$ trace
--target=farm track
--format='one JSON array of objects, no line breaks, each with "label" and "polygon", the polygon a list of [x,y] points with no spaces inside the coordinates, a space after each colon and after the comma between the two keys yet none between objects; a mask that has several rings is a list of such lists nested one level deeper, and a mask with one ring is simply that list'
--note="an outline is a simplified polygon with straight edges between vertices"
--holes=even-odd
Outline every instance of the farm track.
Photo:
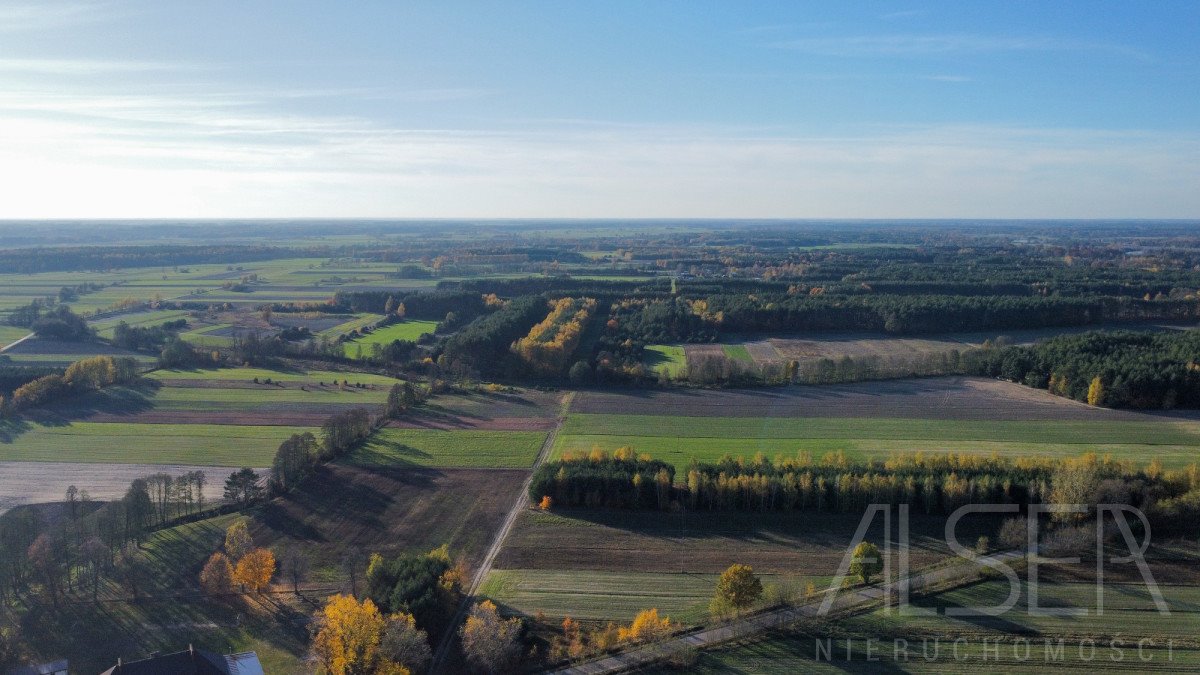
[{"label": "farm track", "polygon": [[567,417],[575,392],[569,392],[562,398],[561,409],[554,426],[547,435],[529,474],[523,483],[516,500],[495,536],[481,563],[472,578],[471,583],[444,636],[438,645],[432,662],[429,668],[430,674],[443,672],[447,655],[458,625],[462,622],[473,603],[474,597],[483,581],[488,575],[505,541],[512,530],[518,518],[529,506],[528,492],[534,474],[550,455],[554,446],[557,436]]}]

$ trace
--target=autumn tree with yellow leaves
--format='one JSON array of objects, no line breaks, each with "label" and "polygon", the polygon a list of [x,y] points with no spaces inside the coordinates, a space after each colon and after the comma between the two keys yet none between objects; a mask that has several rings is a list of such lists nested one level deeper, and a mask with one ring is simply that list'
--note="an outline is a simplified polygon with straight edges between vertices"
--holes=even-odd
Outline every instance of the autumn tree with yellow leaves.
[{"label": "autumn tree with yellow leaves", "polygon": [[578,346],[584,331],[596,308],[596,300],[589,298],[563,298],[550,303],[551,310],[545,319],[531,328],[528,334],[512,345],[512,351],[538,372],[548,375],[560,373],[566,369],[570,357]]},{"label": "autumn tree with yellow leaves", "polygon": [[467,661],[474,667],[488,673],[503,672],[513,666],[520,655],[520,638],[522,627],[521,622],[518,618],[502,619],[495,604],[486,600],[473,607],[463,626],[459,630],[463,653]]},{"label": "autumn tree with yellow leaves", "polygon": [[677,626],[671,622],[669,617],[660,617],[656,608],[639,611],[629,626],[618,628],[618,641],[625,643],[650,642],[658,641],[670,635]]}]

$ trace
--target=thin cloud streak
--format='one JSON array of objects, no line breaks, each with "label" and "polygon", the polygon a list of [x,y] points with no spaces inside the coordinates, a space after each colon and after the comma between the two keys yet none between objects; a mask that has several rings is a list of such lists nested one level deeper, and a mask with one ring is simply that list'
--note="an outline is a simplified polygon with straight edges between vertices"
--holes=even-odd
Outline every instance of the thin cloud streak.
[{"label": "thin cloud streak", "polygon": [[[1192,159],[1200,153],[1200,137],[1181,134],[963,126],[875,128],[837,137],[781,136],[753,130],[657,126],[579,126],[551,131],[476,132],[393,128],[353,119],[271,115],[213,109],[151,124],[134,120],[52,119],[0,113],[0,180],[10,187],[0,217],[337,216],[482,217],[971,217],[1195,217],[1200,211],[1200,188]],[[72,185],[72,199],[57,198],[61,185]]]},{"label": "thin cloud streak", "polygon": [[933,35],[896,34],[892,35],[866,35],[825,38],[802,38],[768,43],[768,47],[823,56],[840,57],[906,56],[913,57],[968,53],[1025,52],[1075,52],[1098,53],[1147,60],[1151,57],[1143,52],[1124,46],[1050,37],[1013,37],[961,34]]}]

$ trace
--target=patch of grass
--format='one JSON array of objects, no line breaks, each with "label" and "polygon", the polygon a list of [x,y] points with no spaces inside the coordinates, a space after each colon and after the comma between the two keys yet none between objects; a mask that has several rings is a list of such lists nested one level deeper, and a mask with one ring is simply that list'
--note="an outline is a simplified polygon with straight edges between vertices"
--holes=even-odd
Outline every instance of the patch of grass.
[{"label": "patch of grass", "polygon": [[357,466],[379,466],[466,467],[491,468],[530,468],[547,435],[543,432],[453,430],[454,431],[385,428],[379,431],[362,447],[350,455],[346,461]]},{"label": "patch of grass", "polygon": [[28,329],[4,325],[0,325],[0,347],[4,347],[28,335],[31,331]]},{"label": "patch of grass", "polygon": [[363,327],[371,325],[383,318],[384,315],[368,313],[358,313],[353,319],[319,332],[318,337],[336,338],[338,336]]},{"label": "patch of grass", "polygon": [[99,336],[112,339],[115,329],[122,321],[132,327],[149,327],[161,325],[166,322],[189,317],[188,312],[180,310],[160,310],[156,311],[129,313],[89,322],[90,326],[97,329]]},{"label": "patch of grass", "polygon": [[269,466],[280,443],[291,434],[318,431],[314,428],[279,426],[247,426],[192,424],[134,424],[77,422],[59,426],[33,425],[25,432],[0,444],[0,461],[28,461],[180,464],[201,466],[260,467]]},{"label": "patch of grass", "polygon": [[205,347],[225,347],[233,345],[234,339],[229,337],[210,335],[209,333],[225,329],[230,328],[232,324],[215,324],[217,325],[208,326],[185,332],[180,333],[179,338],[198,346]]},{"label": "patch of grass", "polygon": [[683,346],[673,345],[647,345],[644,350],[644,362],[648,369],[654,372],[664,372],[671,377],[677,377],[686,367],[686,358]]},{"label": "patch of grass", "polygon": [[437,322],[422,320],[407,320],[400,323],[390,325],[376,330],[355,340],[344,343],[346,357],[357,358],[360,348],[364,357],[370,357],[373,344],[386,345],[398,340],[415,342],[422,335],[434,332]]},{"label": "patch of grass", "polygon": [[738,361],[746,363],[753,363],[753,360],[746,346],[741,344],[734,345],[723,345],[722,349],[726,357]]}]

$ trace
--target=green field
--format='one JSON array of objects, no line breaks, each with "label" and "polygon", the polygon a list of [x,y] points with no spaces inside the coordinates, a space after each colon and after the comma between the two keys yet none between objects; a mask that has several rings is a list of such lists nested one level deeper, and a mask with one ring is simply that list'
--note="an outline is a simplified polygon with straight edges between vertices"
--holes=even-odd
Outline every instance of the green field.
[{"label": "green field", "polygon": [[760,451],[769,457],[806,451],[818,458],[824,453],[843,450],[850,459],[884,458],[892,451],[961,452],[1054,456],[1073,456],[1092,451],[1142,463],[1156,457],[1169,467],[1185,466],[1195,461],[1195,449],[1200,443],[1200,429],[1196,422],[1176,421],[1151,422],[1131,421],[981,421],[875,418],[770,418],[571,414],[553,448],[556,457],[567,451],[588,451],[595,446],[610,450],[627,445],[684,468],[694,459],[711,462],[726,454],[750,456]]},{"label": "green field", "polygon": [[0,325],[0,347],[4,347],[30,334],[30,330],[22,328],[4,325]]},{"label": "green field", "polygon": [[734,345],[723,345],[722,349],[726,357],[749,364],[753,364],[753,359],[745,345],[739,344]]},{"label": "green field", "polygon": [[[1194,637],[1200,629],[1200,617],[1194,612],[1200,597],[1200,587],[1165,585],[1160,588],[1172,612],[1169,617],[1156,612],[1144,585],[1107,583],[1104,613],[1095,612],[1095,585],[1042,582],[1039,586],[1039,607],[1089,608],[1087,617],[1036,616],[1029,614],[1025,592],[1015,608],[998,617],[901,616],[878,609],[865,614],[837,619],[836,626],[812,622],[703,652],[691,671],[702,673],[732,672],[762,674],[785,672],[1046,672],[1049,668],[1085,672],[1195,672],[1200,666],[1200,650],[1195,649]],[[913,601],[918,607],[995,606],[1004,601],[1010,591],[1006,582],[990,580]],[[816,660],[816,641],[832,636],[831,659]],[[1053,647],[1061,638],[1065,644],[1060,661],[1052,655],[1048,664],[1044,648],[1048,640]],[[903,642],[896,657],[896,639],[906,640],[910,658],[905,660]],[[867,661],[867,638],[874,640],[874,660]],[[1120,640],[1121,660],[1112,652],[1112,639]],[[1139,657],[1137,642],[1143,639],[1152,640]],[[1094,640],[1097,650],[1092,659],[1089,640]],[[1031,652],[1026,660],[1024,642],[1029,641]],[[983,640],[989,640],[989,653],[983,651]],[[961,640],[955,660],[954,640]],[[939,641],[935,658],[934,637]],[[848,638],[851,658],[846,658]]]},{"label": "green field", "polygon": [[397,340],[414,342],[422,335],[434,332],[437,322],[421,320],[407,320],[400,323],[390,325],[376,330],[355,340],[344,343],[346,356],[353,358],[358,358],[360,349],[363,357],[370,357],[373,345],[387,345]]},{"label": "green field", "polygon": [[136,424],[76,422],[59,426],[45,426],[28,423],[26,429],[13,433],[11,427],[0,426],[0,457],[0,461],[27,461],[175,464],[236,467],[245,466],[260,467],[269,466],[280,443],[290,435],[307,431],[317,433],[315,428],[279,426],[245,426],[202,424]]},{"label": "green field", "polygon": [[200,347],[226,347],[234,345],[234,338],[216,335],[212,335],[209,333],[233,327],[229,324],[215,324],[217,325],[206,326],[180,333],[179,337],[188,342]]},{"label": "green field", "polygon": [[679,376],[686,368],[686,358],[683,346],[673,345],[646,345],[645,354],[643,361],[652,372],[663,372],[672,377]]},{"label": "green field", "polygon": [[373,324],[383,318],[381,314],[361,313],[355,315],[355,318],[317,333],[318,337],[333,338]]},{"label": "green field", "polygon": [[99,336],[110,339],[112,338],[116,326],[123,322],[132,327],[141,327],[146,328],[160,325],[169,321],[188,318],[189,312],[181,310],[161,310],[154,311],[131,313],[89,322],[90,326],[96,329]]},{"label": "green field", "polygon": [[543,432],[457,430],[453,431],[385,428],[377,432],[364,447],[354,452],[346,461],[357,466],[399,466],[493,468],[530,468],[546,437]]}]

